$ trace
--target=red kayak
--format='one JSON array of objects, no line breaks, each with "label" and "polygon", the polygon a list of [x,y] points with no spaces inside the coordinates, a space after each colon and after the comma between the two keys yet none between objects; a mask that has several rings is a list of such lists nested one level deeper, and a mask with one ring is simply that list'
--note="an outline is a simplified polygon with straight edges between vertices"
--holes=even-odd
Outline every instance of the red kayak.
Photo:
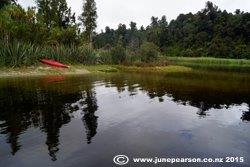
[{"label": "red kayak", "polygon": [[67,68],[69,68],[69,66],[63,64],[54,60],[45,59],[41,59],[40,61],[41,63],[56,67]]}]

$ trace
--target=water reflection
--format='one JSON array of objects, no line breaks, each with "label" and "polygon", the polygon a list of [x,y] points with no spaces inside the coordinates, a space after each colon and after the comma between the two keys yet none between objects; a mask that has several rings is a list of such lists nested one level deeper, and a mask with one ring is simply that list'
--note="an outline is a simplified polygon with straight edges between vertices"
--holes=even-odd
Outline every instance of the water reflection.
[{"label": "water reflection", "polygon": [[207,115],[207,109],[204,105],[204,102],[200,102],[200,106],[198,108],[198,112],[197,113],[200,117],[201,118],[205,118]]},{"label": "water reflection", "polygon": [[89,90],[81,92],[81,99],[76,102],[71,104],[69,108],[66,110],[70,110],[71,112],[78,111],[76,112],[81,112],[83,115],[82,120],[84,125],[86,129],[87,143],[89,144],[91,143],[91,139],[95,136],[97,132],[97,128],[98,124],[97,122],[98,118],[99,117],[95,116],[95,112],[96,112],[98,108],[97,104],[96,93],[92,90]]},{"label": "water reflection", "polygon": [[[144,94],[150,99],[158,98],[159,103],[164,103],[167,96],[177,104],[195,107],[198,109],[197,114],[198,117],[205,118],[208,116],[208,112],[211,108],[218,109],[226,108],[232,105],[240,105],[244,103],[248,105],[248,111],[242,111],[242,121],[250,121],[249,103],[250,97],[249,78],[240,78],[227,81],[204,78],[193,79],[187,78],[180,78],[173,76],[165,76],[131,75],[124,74],[104,76],[87,76],[80,78],[69,78],[67,79],[59,77],[53,79],[53,77],[46,78],[46,82],[43,80],[11,80],[1,84],[0,91],[0,104],[1,108],[0,117],[0,133],[6,137],[6,143],[9,143],[11,150],[11,154],[15,155],[22,146],[19,139],[21,134],[31,127],[38,128],[47,135],[45,143],[52,161],[56,161],[60,143],[60,131],[63,125],[69,124],[72,120],[73,113],[80,113],[84,128],[86,129],[86,134],[87,144],[91,144],[93,137],[97,134],[98,118],[96,115],[98,108],[97,94],[94,88],[99,86],[95,84],[98,81],[108,89],[116,87],[117,93],[128,92],[128,96],[135,97],[139,94]],[[111,98],[108,105],[113,104]]]},{"label": "water reflection", "polygon": [[250,121],[250,111],[245,111],[247,112],[243,112],[241,119],[244,121]]}]

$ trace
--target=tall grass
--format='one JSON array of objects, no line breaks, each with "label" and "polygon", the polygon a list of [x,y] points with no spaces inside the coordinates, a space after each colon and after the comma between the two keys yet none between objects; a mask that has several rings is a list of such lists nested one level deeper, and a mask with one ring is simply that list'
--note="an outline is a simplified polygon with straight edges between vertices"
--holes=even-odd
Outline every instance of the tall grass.
[{"label": "tall grass", "polygon": [[203,57],[196,58],[180,57],[167,57],[167,59],[171,64],[197,68],[215,69],[228,70],[235,70],[250,71],[250,60],[244,59],[225,59],[221,58]]},{"label": "tall grass", "polygon": [[3,66],[15,67],[25,65],[32,65],[38,52],[38,48],[33,45],[29,44],[22,44],[15,42],[11,44],[7,44],[1,43],[0,46],[0,65]]},{"label": "tall grass", "polygon": [[73,46],[62,46],[64,45],[56,46],[35,46],[35,45],[16,42],[13,42],[8,44],[0,43],[0,66],[9,67],[15,67],[35,65],[38,63],[41,58],[46,58],[50,59],[57,60],[64,63],[79,64],[79,63],[84,64],[96,64],[98,61],[98,56],[96,52],[92,48],[85,46],[81,47]]},{"label": "tall grass", "polygon": [[29,66],[38,64],[40,59],[45,58],[51,59],[59,61],[63,63],[76,64],[132,64],[141,62],[141,57],[134,53],[126,51],[125,48],[117,48],[115,47],[109,50],[102,49],[98,50],[94,50],[94,49],[88,46],[66,46],[62,45],[54,46],[39,46],[17,42],[13,42],[6,44],[0,42],[0,67],[14,67]]}]

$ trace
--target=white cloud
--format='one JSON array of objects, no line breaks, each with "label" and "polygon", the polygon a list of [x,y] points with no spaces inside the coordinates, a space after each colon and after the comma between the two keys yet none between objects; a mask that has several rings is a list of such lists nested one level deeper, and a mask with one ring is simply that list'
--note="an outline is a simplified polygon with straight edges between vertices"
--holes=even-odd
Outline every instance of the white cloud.
[{"label": "white cloud", "polygon": [[[166,15],[168,20],[174,19],[181,13],[186,13],[190,12],[194,13],[198,11],[204,7],[207,0],[96,0],[98,11],[98,26],[97,30],[99,31],[107,26],[107,25],[115,29],[119,23],[124,23],[128,25],[130,21],[134,21],[138,23],[138,26],[143,25],[145,26],[149,24],[151,16],[161,17],[162,15]],[[234,12],[236,9],[240,9],[246,12],[250,12],[250,0],[209,0],[216,4],[219,8],[223,10],[225,9],[230,12]],[[82,8],[82,4],[83,0],[66,0],[74,13],[75,11],[77,15],[80,15]],[[25,7],[30,6],[34,6],[34,0],[19,0],[18,2]]]}]

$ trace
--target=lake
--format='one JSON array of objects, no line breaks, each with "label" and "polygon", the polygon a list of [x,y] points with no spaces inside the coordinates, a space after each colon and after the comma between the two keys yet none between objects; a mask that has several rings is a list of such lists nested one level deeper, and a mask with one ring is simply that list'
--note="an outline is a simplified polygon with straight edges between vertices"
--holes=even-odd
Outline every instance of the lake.
[{"label": "lake", "polygon": [[135,73],[91,74],[79,76],[48,76],[28,78],[12,78],[0,79],[0,167],[43,167],[47,166],[102,167],[109,167],[116,166],[112,159],[117,155],[127,155],[131,160],[126,166],[165,166],[170,165],[165,163],[155,165],[151,163],[133,163],[132,158],[158,157],[165,158],[188,158],[209,158],[244,157],[244,163],[218,163],[184,164],[178,163],[174,166],[250,166],[250,77],[249,73],[235,73],[211,71],[195,72],[189,73],[172,73],[168,74],[160,73]]}]

